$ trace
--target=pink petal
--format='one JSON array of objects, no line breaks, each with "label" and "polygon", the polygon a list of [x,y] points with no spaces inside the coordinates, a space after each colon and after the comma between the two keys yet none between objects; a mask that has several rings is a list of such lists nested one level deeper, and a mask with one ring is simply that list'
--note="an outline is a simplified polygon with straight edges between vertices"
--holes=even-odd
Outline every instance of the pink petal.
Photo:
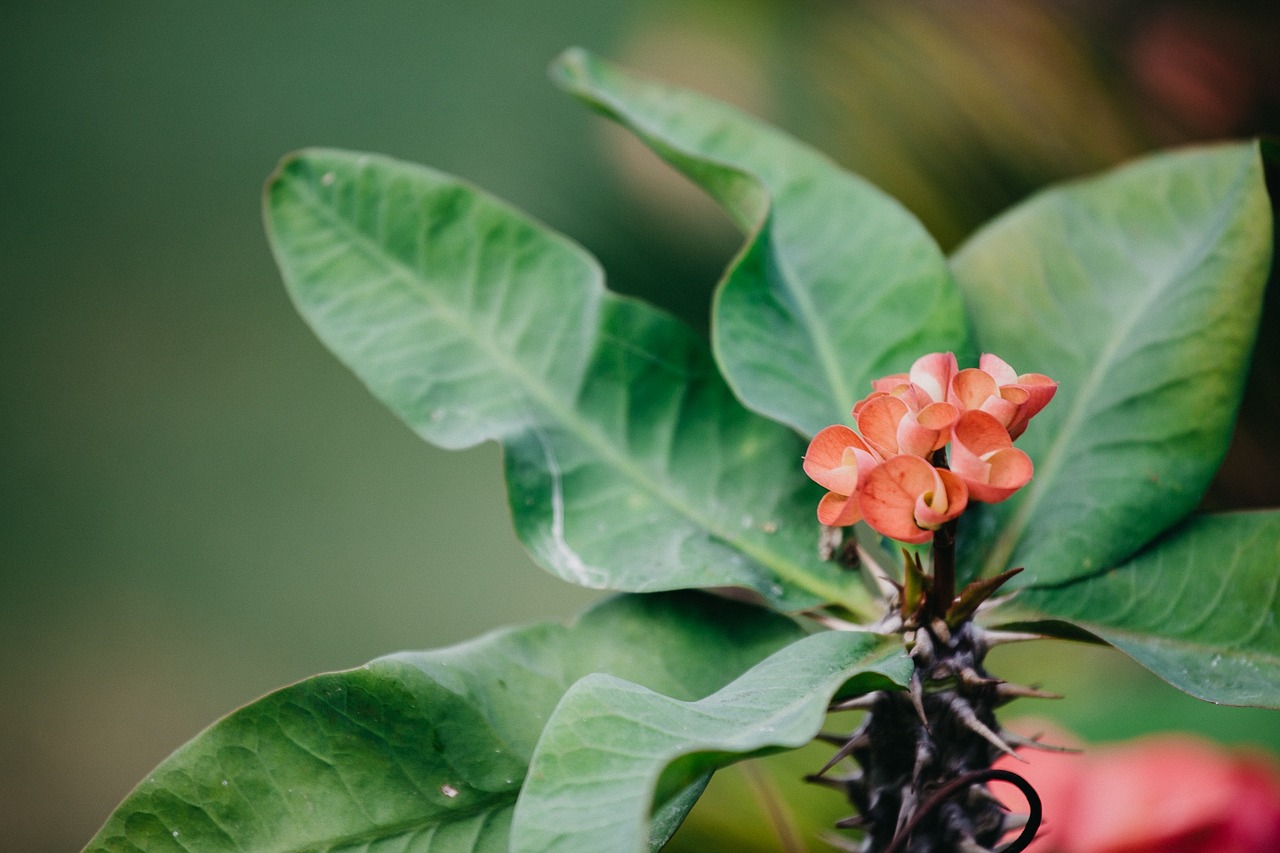
[{"label": "pink petal", "polygon": [[968,368],[957,373],[952,381],[948,397],[949,402],[961,409],[980,409],[989,398],[999,396],[999,388],[996,381],[991,375],[980,369]]},{"label": "pink petal", "polygon": [[976,500],[987,503],[1001,502],[1015,493],[1031,480],[1034,472],[1033,464],[1028,456],[1021,450],[1013,448],[993,452],[987,459],[988,470],[985,482],[980,483],[966,480],[970,495]]},{"label": "pink petal", "polygon": [[905,373],[894,374],[872,381],[873,391],[891,395],[898,387],[908,384],[910,381],[909,375]]},{"label": "pink petal", "polygon": [[897,437],[898,425],[908,410],[907,404],[897,397],[884,396],[868,401],[857,413],[857,425],[866,443],[882,457],[887,458],[897,454],[899,449]]},{"label": "pink petal", "polygon": [[1019,406],[1000,397],[994,396],[987,399],[978,410],[991,415],[1006,429],[1017,419],[1020,410]]},{"label": "pink petal", "polygon": [[938,485],[937,473],[931,464],[916,456],[898,455],[878,466],[865,477],[859,491],[859,502],[864,518],[871,527],[885,536],[907,543],[922,543],[930,540],[934,534],[931,530],[922,530],[915,522],[916,499],[925,492],[935,489]]},{"label": "pink petal", "polygon": [[846,495],[853,494],[857,486],[858,474],[857,453],[849,451],[866,451],[867,447],[861,437],[851,429],[842,425],[832,425],[821,430],[811,441],[804,458],[803,469],[810,478],[830,491]]},{"label": "pink petal", "polygon": [[959,516],[967,506],[969,494],[966,484],[962,479],[946,469],[935,469],[938,481],[931,494],[927,492],[918,497],[915,508],[915,520],[918,526],[930,529],[936,529],[945,523]]},{"label": "pink petal", "polygon": [[953,353],[946,353],[935,353],[920,357],[912,366],[908,375],[912,383],[923,389],[933,403],[946,401],[952,378],[957,372],[958,368],[956,357]]},{"label": "pink petal", "polygon": [[1045,375],[1037,374],[1025,374],[1017,378],[1019,383],[1015,386],[1027,394],[1027,399],[1010,425],[1011,436],[1016,439],[1025,429],[1028,421],[1037,414],[1053,399],[1059,384]]},{"label": "pink petal", "polygon": [[979,369],[987,373],[1000,385],[1015,384],[1018,380],[1017,374],[1011,366],[994,354],[985,353],[980,357]]},{"label": "pink petal", "polygon": [[849,495],[843,495],[832,492],[828,492],[819,503],[817,510],[817,515],[820,522],[825,525],[834,527],[849,526],[861,520],[861,515],[858,499]]},{"label": "pink petal", "polygon": [[960,414],[955,407],[946,403],[931,403],[915,415],[908,411],[901,419],[896,430],[896,437],[899,452],[923,457],[927,457],[950,441],[950,428]]},{"label": "pink petal", "polygon": [[1005,500],[1029,482],[1033,474],[1033,464],[1026,454],[1012,447],[1012,442],[1006,430],[993,416],[981,411],[968,411],[961,415],[954,428],[950,457],[951,470],[965,481],[971,498],[978,501],[992,503]]},{"label": "pink petal", "polygon": [[874,391],[870,394],[853,405],[852,414],[856,421],[858,415],[862,408],[866,406],[871,401],[881,397],[888,396],[888,392]]}]

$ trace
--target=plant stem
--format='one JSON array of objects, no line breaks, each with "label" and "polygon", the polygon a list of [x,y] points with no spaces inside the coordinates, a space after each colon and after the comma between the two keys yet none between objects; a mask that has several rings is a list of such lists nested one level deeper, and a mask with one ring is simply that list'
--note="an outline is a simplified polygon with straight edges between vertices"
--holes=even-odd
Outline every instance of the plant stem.
[{"label": "plant stem", "polygon": [[[955,570],[955,550],[958,519],[953,519],[942,526],[935,534],[932,545],[933,559],[933,594],[928,604],[927,614],[932,618],[943,618],[952,605],[956,595]],[[945,449],[940,449],[933,454],[932,464],[939,469],[949,469],[947,457]]]}]

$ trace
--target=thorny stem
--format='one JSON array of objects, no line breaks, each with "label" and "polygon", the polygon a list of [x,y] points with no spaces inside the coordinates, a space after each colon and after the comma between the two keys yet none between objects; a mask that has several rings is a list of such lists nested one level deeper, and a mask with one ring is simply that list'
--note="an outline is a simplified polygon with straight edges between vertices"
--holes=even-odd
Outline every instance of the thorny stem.
[{"label": "thorny stem", "polygon": [[991,768],[967,773],[952,780],[941,787],[926,800],[894,837],[883,853],[896,853],[909,839],[912,831],[920,821],[954,794],[975,784],[998,780],[1007,782],[1018,788],[1028,801],[1028,819],[1018,837],[1000,849],[998,853],[1021,853],[1035,837],[1042,819],[1042,807],[1040,798],[1034,788],[1022,776],[1007,770]]},{"label": "thorny stem", "polygon": [[933,542],[933,595],[929,603],[929,614],[931,618],[943,618],[950,609],[956,597],[955,580],[955,553],[957,520],[953,519],[936,531]]}]

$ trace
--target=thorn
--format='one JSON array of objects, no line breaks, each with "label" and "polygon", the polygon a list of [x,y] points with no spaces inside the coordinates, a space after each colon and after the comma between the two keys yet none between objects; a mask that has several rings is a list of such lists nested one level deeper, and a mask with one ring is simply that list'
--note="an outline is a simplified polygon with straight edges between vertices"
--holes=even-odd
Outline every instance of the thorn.
[{"label": "thorn", "polygon": [[894,837],[896,838],[900,835],[914,813],[917,799],[913,787],[902,791],[899,811],[895,827]]},{"label": "thorn", "polygon": [[927,732],[931,732],[929,723],[923,703],[923,685],[918,670],[912,673],[909,683],[909,696],[919,718]]},{"label": "thorn", "polygon": [[911,790],[902,794],[904,803],[909,795],[915,803],[914,792],[919,789],[921,776],[925,768],[933,758],[933,753],[927,739],[920,739],[916,747],[916,754],[913,768]]},{"label": "thorn", "polygon": [[862,625],[814,610],[803,614],[813,621],[829,629],[837,631],[854,631],[863,632],[867,631],[869,626]]},{"label": "thorn", "polygon": [[866,820],[860,815],[855,815],[836,821],[835,826],[840,829],[858,829],[866,826]]},{"label": "thorn", "polygon": [[1026,686],[1005,682],[1000,682],[996,688],[996,698],[1003,704],[1021,698],[1062,699],[1062,695]]},{"label": "thorn", "polygon": [[980,720],[968,703],[955,696],[948,696],[947,703],[961,723],[971,730],[985,739],[1002,752],[1023,763],[1030,763],[1016,753],[1014,749]]},{"label": "thorn", "polygon": [[971,804],[984,803],[989,803],[999,808],[1004,811],[1008,811],[1008,809],[1001,800],[984,785],[976,784],[969,787],[968,792],[968,797]]},{"label": "thorn", "polygon": [[874,691],[874,692],[855,697],[835,703],[829,706],[828,710],[831,712],[857,710],[869,710],[880,697],[880,691]]},{"label": "thorn", "polygon": [[1012,813],[1004,816],[1002,830],[1006,832],[1024,827],[1030,821],[1030,815],[1023,813]]},{"label": "thorn", "polygon": [[951,629],[943,619],[934,619],[930,624],[931,631],[941,640],[944,645],[950,644],[951,640]]},{"label": "thorn", "polygon": [[978,641],[988,649],[1011,643],[1048,639],[1046,635],[1036,633],[1008,631],[980,628],[975,625],[978,630]]},{"label": "thorn", "polygon": [[806,775],[802,780],[808,783],[819,785],[846,793],[850,787],[861,785],[863,781],[863,776],[860,772],[843,777],[830,777],[813,774]]},{"label": "thorn", "polygon": [[933,659],[934,655],[934,649],[933,640],[928,631],[914,631],[914,642],[909,653],[913,660],[923,660],[925,665]]},{"label": "thorn", "polygon": [[864,845],[828,832],[823,832],[819,834],[820,840],[829,845],[834,849],[843,853],[861,853],[865,850]]},{"label": "thorn", "polygon": [[959,853],[994,853],[990,849],[978,843],[970,837],[963,837],[958,840],[954,849]]},{"label": "thorn", "polygon": [[960,682],[969,687],[988,686],[997,685],[997,695],[999,695],[1000,687],[1007,683],[1000,679],[981,675],[973,666],[964,666],[959,670],[958,675]]},{"label": "thorn", "polygon": [[820,741],[833,745],[842,745],[850,739],[851,735],[844,735],[828,732],[819,732],[814,739]]},{"label": "thorn", "polygon": [[856,750],[870,745],[870,737],[861,729],[850,737],[816,774],[820,777],[840,761],[849,756]]},{"label": "thorn", "polygon": [[1031,738],[1027,738],[1004,730],[1002,734],[1007,741],[1015,746],[1049,752],[1072,754],[1082,753],[1083,749],[1048,744],[1039,740],[1039,735]]},{"label": "thorn", "polygon": [[958,626],[968,619],[1007,581],[1022,571],[1022,568],[1014,568],[993,577],[978,580],[968,584],[949,605],[945,616],[947,623],[953,627]]}]

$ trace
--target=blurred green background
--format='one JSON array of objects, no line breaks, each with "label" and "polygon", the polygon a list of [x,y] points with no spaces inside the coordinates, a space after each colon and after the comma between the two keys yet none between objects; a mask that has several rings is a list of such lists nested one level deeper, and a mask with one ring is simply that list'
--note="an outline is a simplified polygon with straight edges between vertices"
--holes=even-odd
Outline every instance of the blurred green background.
[{"label": "blurred green background", "polygon": [[[718,211],[546,82],[545,63],[572,43],[724,97],[793,130],[905,200],[949,248],[980,221],[1050,180],[1088,172],[1159,145],[1280,128],[1275,3],[1028,2],[973,0],[867,2],[500,0],[471,4],[420,2],[39,3],[13,1],[0,28],[0,472],[0,848],[28,851],[76,850],[148,769],[214,718],[280,684],[401,649],[446,645],[509,622],[566,617],[594,598],[533,568],[510,533],[495,447],[450,455],[420,443],[325,352],[290,309],[260,227],[259,188],[279,157],[300,146],[325,145],[383,152],[461,174],[580,241],[603,260],[614,288],[643,295],[704,326],[710,290],[737,241]],[[1087,738],[1117,738],[1157,728],[1191,727],[1224,740],[1280,746],[1278,715],[1200,705],[1100,649],[1036,650],[997,654],[996,669],[1070,695],[1054,711]],[[1212,497],[1218,506],[1278,504],[1276,370],[1255,371],[1238,450]],[[686,849],[708,849],[707,833],[729,834],[724,849],[776,849],[781,843],[740,800],[770,789],[769,772],[728,770],[683,835]],[[824,819],[841,808],[819,792],[799,807]],[[784,781],[814,767],[805,754],[779,764]],[[1259,357],[1274,365],[1275,334],[1265,333]]]}]

